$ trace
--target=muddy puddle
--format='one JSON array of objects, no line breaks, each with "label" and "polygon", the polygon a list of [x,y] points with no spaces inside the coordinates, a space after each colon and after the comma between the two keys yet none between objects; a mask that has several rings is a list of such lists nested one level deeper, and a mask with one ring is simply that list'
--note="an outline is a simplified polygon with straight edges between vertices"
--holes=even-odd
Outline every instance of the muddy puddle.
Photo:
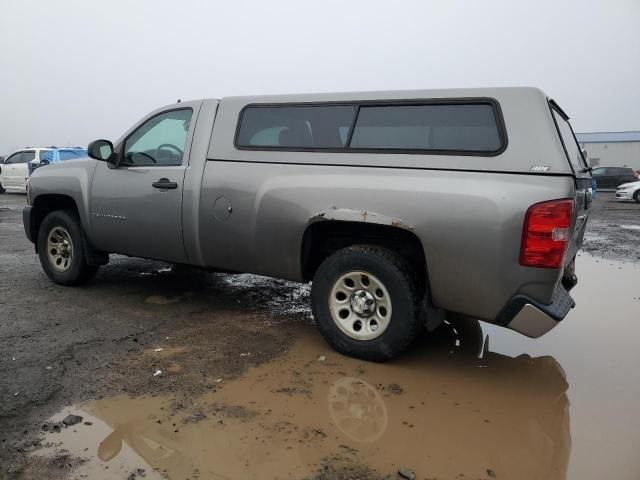
[{"label": "muddy puddle", "polygon": [[[38,456],[70,455],[85,460],[72,472],[71,478],[278,479],[394,478],[399,468],[412,469],[418,479],[640,479],[640,348],[640,266],[593,258],[584,254],[578,260],[579,285],[574,292],[578,306],[561,325],[543,339],[533,340],[483,323],[467,321],[448,324],[423,339],[403,358],[383,364],[374,364],[343,357],[330,350],[311,325],[281,326],[295,332],[296,340],[283,357],[248,369],[241,377],[231,380],[210,378],[216,387],[201,396],[111,397],[64,409],[51,420],[58,421],[70,413],[83,415],[83,422],[46,435]],[[151,351],[144,352],[166,361],[163,376],[182,369],[171,351]]]}]

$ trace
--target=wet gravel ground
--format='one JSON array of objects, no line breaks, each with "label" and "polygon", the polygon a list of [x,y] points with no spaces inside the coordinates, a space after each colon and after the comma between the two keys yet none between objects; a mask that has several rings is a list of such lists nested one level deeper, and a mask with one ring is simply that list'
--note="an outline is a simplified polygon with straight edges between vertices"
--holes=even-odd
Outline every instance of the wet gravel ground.
[{"label": "wet gravel ground", "polygon": [[618,260],[639,262],[640,258],[640,203],[632,202],[617,202],[613,192],[598,192],[591,212],[583,249],[591,254]]},{"label": "wet gravel ground", "polygon": [[[307,286],[250,275],[222,275],[175,267],[167,264],[115,256],[107,268],[103,268],[94,281],[82,288],[66,288],[52,284],[42,272],[37,258],[22,229],[21,211],[26,196],[18,194],[1,194],[0,199],[0,478],[67,478],[83,460],[58,454],[49,460],[29,457],[29,453],[42,447],[42,423],[64,406],[125,393],[130,396],[167,395],[187,399],[215,392],[222,382],[237,378],[251,366],[261,365],[286,353],[295,341],[295,326],[312,323],[307,305],[309,293]],[[602,192],[595,199],[584,247],[586,251],[596,256],[633,262],[640,262],[640,204],[615,202],[611,193]],[[319,469],[318,478],[375,478],[368,468],[348,465],[341,469],[329,461]],[[162,351],[170,352],[172,361],[162,361]],[[167,369],[175,369],[175,375],[165,375]]]}]

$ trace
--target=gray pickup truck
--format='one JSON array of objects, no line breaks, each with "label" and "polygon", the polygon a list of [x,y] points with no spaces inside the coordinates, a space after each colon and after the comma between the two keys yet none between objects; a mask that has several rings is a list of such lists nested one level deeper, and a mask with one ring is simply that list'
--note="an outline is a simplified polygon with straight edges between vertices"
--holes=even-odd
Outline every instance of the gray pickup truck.
[{"label": "gray pickup truck", "polygon": [[403,352],[425,326],[430,330],[448,313],[484,320],[537,338],[561,322],[575,304],[568,292],[577,283],[573,261],[581,245],[591,203],[591,175],[564,111],[541,91],[533,88],[492,88],[233,97],[176,103],[150,113],[114,143],[99,139],[88,146],[90,158],[39,168],[30,179],[24,221],[27,237],[34,243],[44,271],[57,284],[76,285],[89,280],[113,253],[190,265],[221,272],[247,272],[312,284],[312,310],[320,332],[337,351],[369,360],[384,360]]}]

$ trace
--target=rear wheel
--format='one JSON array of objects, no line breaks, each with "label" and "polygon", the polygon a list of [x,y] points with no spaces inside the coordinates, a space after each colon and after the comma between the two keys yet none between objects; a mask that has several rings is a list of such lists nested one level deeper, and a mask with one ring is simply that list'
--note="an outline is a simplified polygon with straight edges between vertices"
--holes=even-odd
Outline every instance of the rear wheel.
[{"label": "rear wheel", "polygon": [[633,198],[636,202],[640,203],[640,189],[634,193]]},{"label": "rear wheel", "polygon": [[366,360],[381,361],[395,357],[405,350],[420,332],[424,323],[420,306],[422,297],[415,274],[405,259],[393,251],[379,247],[358,245],[341,249],[325,259],[315,274],[312,287],[312,305],[314,317],[321,333],[334,349],[341,353]]},{"label": "rear wheel", "polygon": [[49,213],[44,219],[38,233],[38,252],[41,265],[47,276],[56,283],[64,285],[78,285],[87,281],[96,274],[98,267],[88,265],[85,252],[84,239],[79,219],[76,213],[71,210],[60,210]]}]

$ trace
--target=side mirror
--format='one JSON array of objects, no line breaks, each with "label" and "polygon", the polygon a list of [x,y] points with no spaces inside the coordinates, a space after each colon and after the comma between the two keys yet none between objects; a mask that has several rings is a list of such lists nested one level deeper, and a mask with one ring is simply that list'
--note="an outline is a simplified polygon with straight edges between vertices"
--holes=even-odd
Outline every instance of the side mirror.
[{"label": "side mirror", "polygon": [[111,162],[114,160],[114,148],[112,143],[108,140],[100,139],[92,142],[87,146],[88,156],[91,158],[102,161]]}]

